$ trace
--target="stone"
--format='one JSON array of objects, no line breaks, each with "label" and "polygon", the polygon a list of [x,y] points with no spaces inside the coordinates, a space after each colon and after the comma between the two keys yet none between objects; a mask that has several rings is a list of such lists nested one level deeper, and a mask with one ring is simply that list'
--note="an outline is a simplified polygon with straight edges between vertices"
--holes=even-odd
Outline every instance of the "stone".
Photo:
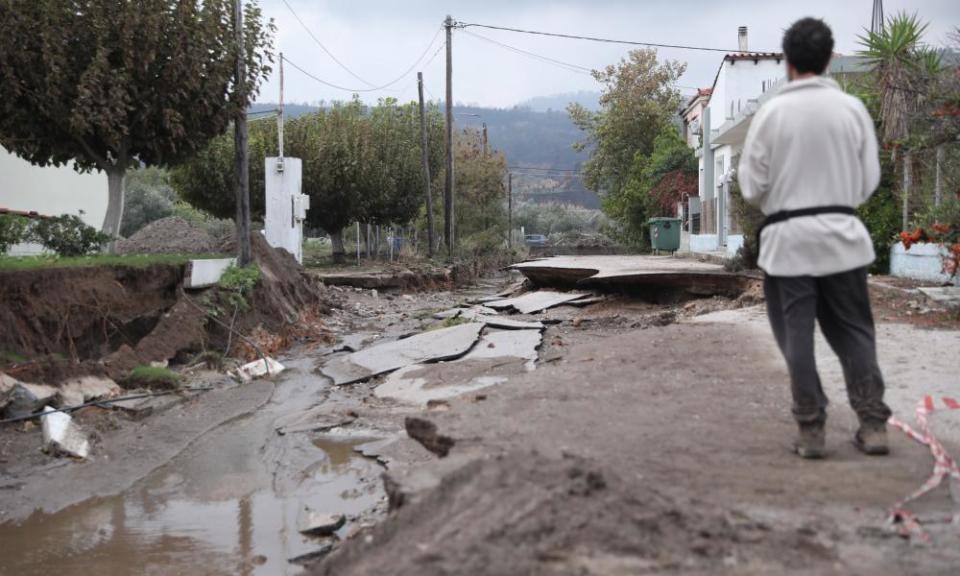
[{"label": "stone", "polygon": [[319,548],[289,559],[288,562],[299,565],[305,565],[313,563],[329,554],[335,548],[335,543],[331,540],[326,540],[321,543]]},{"label": "stone", "polygon": [[332,514],[315,511],[305,507],[299,522],[299,532],[303,534],[324,536],[331,535],[345,524],[347,518],[342,514]]},{"label": "stone", "polygon": [[53,402],[58,393],[58,389],[47,385],[18,382],[7,392],[7,401],[4,414],[8,418],[14,418],[33,414]]},{"label": "stone", "polygon": [[41,418],[44,450],[54,455],[66,455],[82,459],[88,458],[90,446],[88,439],[75,423],[70,415],[63,412],[56,411],[47,405]]}]

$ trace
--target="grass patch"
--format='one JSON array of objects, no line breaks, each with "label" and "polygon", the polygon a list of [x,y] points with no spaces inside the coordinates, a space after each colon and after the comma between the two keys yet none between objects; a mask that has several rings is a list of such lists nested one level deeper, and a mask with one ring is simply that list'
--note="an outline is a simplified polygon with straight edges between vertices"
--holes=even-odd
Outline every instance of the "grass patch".
[{"label": "grass patch", "polygon": [[157,264],[181,265],[195,259],[208,259],[223,258],[228,256],[215,254],[188,255],[184,254],[153,254],[149,255],[98,255],[75,257],[60,257],[53,255],[27,256],[22,257],[0,256],[0,271],[9,271],[67,267],[120,266],[142,268]]},{"label": "grass patch", "polygon": [[133,369],[124,381],[126,387],[158,388],[167,389],[177,388],[180,384],[181,378],[179,374],[167,368],[146,365],[142,365]]}]

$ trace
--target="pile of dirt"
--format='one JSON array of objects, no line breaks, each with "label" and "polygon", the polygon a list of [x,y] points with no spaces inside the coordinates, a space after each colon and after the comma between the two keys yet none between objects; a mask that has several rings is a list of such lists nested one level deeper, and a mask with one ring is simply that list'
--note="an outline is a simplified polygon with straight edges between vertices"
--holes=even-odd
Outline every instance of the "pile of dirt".
[{"label": "pile of dirt", "polygon": [[318,575],[386,574],[403,575],[453,574],[490,575],[513,574],[579,574],[690,573],[781,573],[788,570],[832,574],[835,551],[803,530],[772,526],[735,511],[717,509],[703,503],[678,501],[641,482],[630,483],[590,461],[572,456],[557,461],[535,453],[520,452],[493,459],[476,461],[451,474],[425,496],[399,509],[366,536],[351,539],[313,570]]},{"label": "pile of dirt", "polygon": [[172,216],[152,222],[135,233],[130,238],[117,241],[116,250],[118,254],[208,254],[217,252],[217,242],[207,232],[176,216]]},{"label": "pile of dirt", "polygon": [[[260,279],[254,292],[250,310],[237,319],[236,328],[242,333],[257,336],[257,340],[266,343],[264,352],[269,353],[286,347],[297,341],[320,339],[326,334],[319,317],[328,313],[330,309],[329,300],[320,282],[314,277],[306,273],[293,256],[285,250],[271,247],[261,234],[252,234],[252,256],[260,271]],[[227,341],[228,332],[222,325],[210,323],[207,328],[214,345]],[[224,242],[219,248],[222,253],[236,253],[235,236]],[[247,350],[245,356],[254,356],[254,350]]]}]

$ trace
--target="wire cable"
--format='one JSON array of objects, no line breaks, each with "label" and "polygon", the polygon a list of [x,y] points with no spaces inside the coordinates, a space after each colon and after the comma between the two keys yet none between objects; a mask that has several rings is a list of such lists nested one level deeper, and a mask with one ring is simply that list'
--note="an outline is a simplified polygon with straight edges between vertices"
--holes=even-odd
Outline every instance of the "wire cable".
[{"label": "wire cable", "polygon": [[301,26],[320,48],[325,53],[339,66],[349,74],[356,79],[370,87],[374,86],[373,84],[358,75],[337,58],[318,38],[305,23],[293,8],[287,0],[282,0],[284,4]]},{"label": "wire cable", "polygon": [[[349,92],[373,92],[386,89],[400,81],[412,72],[424,59],[432,48],[443,29],[441,26],[437,31],[421,55],[401,74],[389,82],[379,86],[374,86],[367,88],[355,88],[347,87],[335,84],[322,79],[311,73],[290,60],[287,56],[283,55],[283,60],[308,77],[316,81],[329,87]],[[439,49],[434,55],[439,53]]]},{"label": "wire cable", "polygon": [[496,30],[527,34],[606,43],[677,49],[744,54],[764,54],[768,52],[735,50],[730,50],[718,48],[645,42],[614,39],[540,31],[475,23],[463,23],[457,22],[456,27],[463,29],[470,27],[478,27]]},{"label": "wire cable", "polygon": [[592,75],[592,70],[589,68],[566,62],[538,54],[515,47],[481,35],[464,30],[464,34],[477,38],[486,42],[491,43],[513,52],[530,57],[539,61],[555,65],[572,72],[581,74]]}]

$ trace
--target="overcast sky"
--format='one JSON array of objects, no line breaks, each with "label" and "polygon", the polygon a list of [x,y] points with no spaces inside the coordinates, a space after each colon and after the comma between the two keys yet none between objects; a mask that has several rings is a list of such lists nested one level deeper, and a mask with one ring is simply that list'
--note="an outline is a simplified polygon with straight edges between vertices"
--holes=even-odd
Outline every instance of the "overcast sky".
[{"label": "overcast sky", "polygon": [[[778,50],[782,31],[795,19],[809,15],[824,18],[833,29],[839,53],[853,53],[857,48],[857,34],[870,23],[872,0],[497,0],[468,1],[406,0],[286,0],[306,26],[336,58],[369,85],[350,75],[320,48],[281,0],[259,0],[266,16],[273,18],[278,28],[277,47],[289,60],[322,80],[352,89],[383,85],[399,77],[431,46],[420,65],[388,89],[360,94],[366,102],[390,95],[404,101],[417,99],[416,70],[423,70],[429,100],[443,97],[444,68],[443,33],[436,36],[447,13],[459,21],[626,40],[737,49],[737,26],[748,26],[750,50]],[[588,75],[539,61],[467,34],[476,34],[524,50],[587,68],[598,68],[620,60],[631,47],[544,37],[471,27],[454,31],[454,102],[507,108],[535,96],[597,89],[597,83]],[[948,32],[960,23],[960,0],[887,0],[883,5],[887,16],[901,10],[916,11],[929,25],[926,42],[942,45],[948,41]],[[683,87],[710,86],[723,54],[661,48],[658,56],[687,62],[688,70],[680,82]],[[285,70],[286,102],[313,102],[349,99],[352,93],[319,84],[288,65]],[[258,102],[277,101],[279,87],[276,73],[262,88]]]}]

